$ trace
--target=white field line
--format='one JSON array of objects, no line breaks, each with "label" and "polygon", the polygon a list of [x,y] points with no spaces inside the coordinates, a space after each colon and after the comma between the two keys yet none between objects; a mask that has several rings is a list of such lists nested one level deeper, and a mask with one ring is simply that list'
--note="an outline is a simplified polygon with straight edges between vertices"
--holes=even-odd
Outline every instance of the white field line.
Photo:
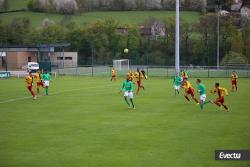
[{"label": "white field line", "polygon": [[[77,89],[66,90],[53,93],[49,94],[52,95],[53,95],[64,94],[62,93],[77,91],[89,89],[101,88],[105,87],[109,87],[111,85],[101,85],[103,86],[98,86],[88,87]],[[0,104],[8,103],[12,102],[19,101],[27,99],[29,99],[32,97],[30,96],[24,96],[26,97],[22,97],[10,99],[2,101],[0,101]]]}]

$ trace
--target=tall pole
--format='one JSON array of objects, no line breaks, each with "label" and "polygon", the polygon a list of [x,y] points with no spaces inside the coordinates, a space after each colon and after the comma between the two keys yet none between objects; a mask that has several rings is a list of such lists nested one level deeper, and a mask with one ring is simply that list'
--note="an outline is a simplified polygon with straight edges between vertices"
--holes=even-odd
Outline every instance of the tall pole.
[{"label": "tall pole", "polygon": [[217,11],[218,9],[217,14],[217,68],[221,67],[220,66],[220,7],[218,3],[218,7]]},{"label": "tall pole", "polygon": [[180,60],[179,55],[179,34],[180,36],[179,27],[179,19],[180,21],[179,14],[179,0],[176,0],[176,29],[175,44],[175,73],[178,74],[180,69],[179,58]]},{"label": "tall pole", "polygon": [[92,78],[94,75],[94,53],[95,55],[94,50],[94,46],[92,43],[91,47],[91,51],[92,49],[91,54],[91,65],[92,63],[91,67],[92,65]]}]

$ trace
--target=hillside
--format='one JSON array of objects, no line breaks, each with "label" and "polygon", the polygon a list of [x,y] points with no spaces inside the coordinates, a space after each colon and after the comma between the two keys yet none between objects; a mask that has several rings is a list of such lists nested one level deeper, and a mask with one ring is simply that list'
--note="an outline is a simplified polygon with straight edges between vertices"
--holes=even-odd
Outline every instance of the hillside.
[{"label": "hillside", "polygon": [[8,1],[9,5],[9,9],[7,10],[11,10],[9,11],[14,10],[26,9],[27,7],[27,2],[28,4],[29,0],[10,0]]},{"label": "hillside", "polygon": [[[84,13],[71,16],[71,19],[77,23],[78,24],[82,24],[87,22],[91,22],[102,19],[108,17],[113,17],[122,23],[133,23],[137,24],[142,23],[149,18],[153,17],[156,18],[160,19],[164,17],[165,16],[175,16],[175,12],[171,11],[128,11],[124,12],[120,11],[97,11],[95,12],[86,12]],[[45,18],[48,18],[57,22],[63,19],[65,15],[59,14],[46,13],[28,12],[17,12],[13,13],[8,13],[0,14],[0,18],[6,23],[10,22],[13,18],[21,17],[25,17],[29,18],[33,27],[36,27],[41,26],[42,22]],[[190,22],[197,22],[199,19],[200,13],[198,12],[189,12],[183,11],[185,12],[181,12],[181,18]]]}]

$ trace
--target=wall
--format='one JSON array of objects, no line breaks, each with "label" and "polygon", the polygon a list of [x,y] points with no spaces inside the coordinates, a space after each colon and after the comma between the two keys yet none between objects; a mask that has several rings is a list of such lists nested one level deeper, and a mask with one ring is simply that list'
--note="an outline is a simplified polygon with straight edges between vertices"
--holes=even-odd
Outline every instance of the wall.
[{"label": "wall", "polygon": [[[64,56],[63,55],[63,53],[61,52],[56,52],[54,56],[51,57],[51,61],[53,62],[57,62],[58,66],[58,68],[62,68],[65,67],[63,68],[77,67],[78,65],[78,53],[76,52],[64,52]],[[70,57],[73,59],[71,60],[66,59],[68,58]],[[58,60],[58,59],[59,56],[59,59],[62,59],[60,60]],[[64,58],[64,59],[63,61],[63,56]]]}]

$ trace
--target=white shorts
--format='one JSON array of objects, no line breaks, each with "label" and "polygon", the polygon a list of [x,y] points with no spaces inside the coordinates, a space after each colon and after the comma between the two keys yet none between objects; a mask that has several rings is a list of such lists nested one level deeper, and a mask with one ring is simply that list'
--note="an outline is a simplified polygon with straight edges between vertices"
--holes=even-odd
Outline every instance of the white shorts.
[{"label": "white shorts", "polygon": [[125,97],[128,97],[132,99],[133,97],[133,92],[131,92],[125,91],[124,94]]},{"label": "white shorts", "polygon": [[47,86],[49,86],[49,81],[44,81],[44,85]]},{"label": "white shorts", "polygon": [[204,95],[200,95],[200,99],[201,101],[205,101],[206,99],[206,94],[202,94]]},{"label": "white shorts", "polygon": [[174,89],[176,90],[180,90],[180,86],[178,86],[174,85]]}]

